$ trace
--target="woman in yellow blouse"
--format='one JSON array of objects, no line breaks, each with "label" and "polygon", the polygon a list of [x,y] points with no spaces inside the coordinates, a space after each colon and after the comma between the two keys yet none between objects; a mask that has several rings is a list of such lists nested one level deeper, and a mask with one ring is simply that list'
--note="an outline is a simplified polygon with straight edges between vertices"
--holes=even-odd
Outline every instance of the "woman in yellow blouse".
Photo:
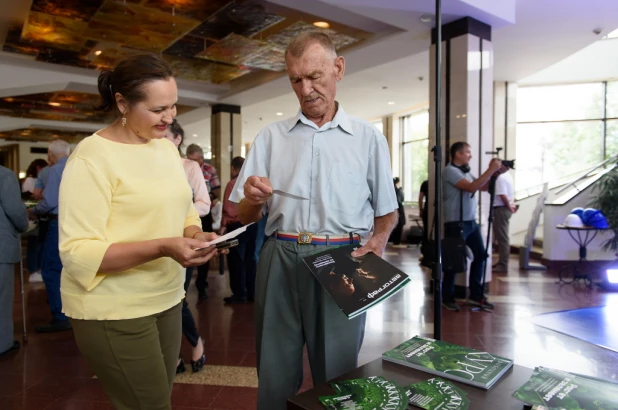
[{"label": "woman in yellow blouse", "polygon": [[120,115],[112,124],[82,141],[68,160],[61,183],[59,203],[60,253],[63,264],[61,291],[64,313],[70,317],[78,346],[117,409],[171,409],[170,396],[181,340],[181,301],[184,296],[184,267],[201,265],[217,254],[213,247],[195,251],[215,238],[215,234],[202,232],[200,222],[177,150],[163,137],[176,114],[177,88],[170,67],[156,56],[138,55],[119,63],[115,70],[102,72],[98,81],[102,110],[114,110]]}]

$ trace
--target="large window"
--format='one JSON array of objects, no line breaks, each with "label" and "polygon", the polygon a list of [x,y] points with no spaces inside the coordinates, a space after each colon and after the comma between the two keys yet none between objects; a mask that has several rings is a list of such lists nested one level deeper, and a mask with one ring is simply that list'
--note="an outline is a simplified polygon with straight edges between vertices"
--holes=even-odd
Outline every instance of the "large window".
[{"label": "large window", "polygon": [[618,153],[618,82],[610,82],[536,87],[523,87],[518,89],[517,102],[517,117],[516,190],[520,191],[537,185],[580,172],[598,163],[609,156]]},{"label": "large window", "polygon": [[401,138],[402,144],[401,155],[402,171],[401,180],[406,202],[417,202],[420,186],[424,180],[428,179],[428,149],[429,115],[427,110],[401,118]]}]

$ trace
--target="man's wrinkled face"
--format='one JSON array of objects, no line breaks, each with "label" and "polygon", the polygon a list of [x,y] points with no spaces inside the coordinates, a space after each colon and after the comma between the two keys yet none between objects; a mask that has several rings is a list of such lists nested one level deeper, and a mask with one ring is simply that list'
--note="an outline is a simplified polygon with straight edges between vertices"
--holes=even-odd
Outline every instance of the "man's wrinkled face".
[{"label": "man's wrinkled face", "polygon": [[296,57],[289,54],[286,58],[287,71],[293,89],[299,101],[302,111],[309,119],[320,118],[335,111],[336,84],[343,78],[345,65],[343,57],[337,57],[327,51],[318,43],[314,43],[307,48],[301,57]]}]

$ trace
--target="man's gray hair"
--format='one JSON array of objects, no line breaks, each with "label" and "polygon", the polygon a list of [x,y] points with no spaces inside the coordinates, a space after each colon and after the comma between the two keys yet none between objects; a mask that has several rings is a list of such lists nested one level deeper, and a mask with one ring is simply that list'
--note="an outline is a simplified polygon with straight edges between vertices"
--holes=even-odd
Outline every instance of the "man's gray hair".
[{"label": "man's gray hair", "polygon": [[69,143],[63,140],[59,139],[51,142],[48,148],[49,152],[56,158],[62,158],[70,155],[71,148]]},{"label": "man's gray hair", "polygon": [[311,31],[303,32],[294,38],[287,48],[285,53],[285,57],[289,55],[297,58],[302,56],[307,49],[312,45],[317,43],[321,45],[327,53],[331,54],[333,59],[337,58],[337,55],[335,47],[332,41],[328,35],[320,31],[309,30]]}]

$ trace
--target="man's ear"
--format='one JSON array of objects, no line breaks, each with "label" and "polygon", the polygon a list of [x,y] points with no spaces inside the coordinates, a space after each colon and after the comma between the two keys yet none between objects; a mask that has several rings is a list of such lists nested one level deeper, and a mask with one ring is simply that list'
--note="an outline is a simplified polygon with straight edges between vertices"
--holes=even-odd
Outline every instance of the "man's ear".
[{"label": "man's ear", "polygon": [[344,75],[345,71],[345,61],[344,57],[340,56],[338,56],[335,60],[335,70],[336,78],[338,82],[341,81]]}]

